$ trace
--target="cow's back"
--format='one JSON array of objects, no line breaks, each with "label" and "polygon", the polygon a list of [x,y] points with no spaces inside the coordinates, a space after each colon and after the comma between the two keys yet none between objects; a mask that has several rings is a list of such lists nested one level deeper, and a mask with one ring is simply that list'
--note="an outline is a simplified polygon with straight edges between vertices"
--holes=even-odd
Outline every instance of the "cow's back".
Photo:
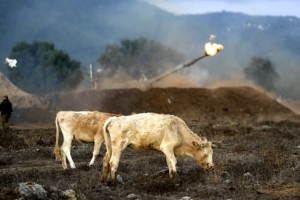
[{"label": "cow's back", "polygon": [[[69,133],[75,136],[76,139],[83,142],[94,142],[94,137],[98,130],[99,126],[103,126],[104,122],[110,117],[114,116],[114,114],[95,111],[91,112],[92,111],[60,111],[57,115],[59,124],[62,131],[63,132]],[[102,134],[102,130],[101,128],[101,133],[98,134]]]},{"label": "cow's back", "polygon": [[116,138],[126,138],[130,143],[130,147],[136,149],[159,149],[162,142],[173,141],[180,140],[178,133],[178,127],[175,116],[151,113],[142,113],[128,116],[124,116],[118,117],[111,121],[110,125],[107,127],[111,135],[112,133],[116,140],[119,140]]}]

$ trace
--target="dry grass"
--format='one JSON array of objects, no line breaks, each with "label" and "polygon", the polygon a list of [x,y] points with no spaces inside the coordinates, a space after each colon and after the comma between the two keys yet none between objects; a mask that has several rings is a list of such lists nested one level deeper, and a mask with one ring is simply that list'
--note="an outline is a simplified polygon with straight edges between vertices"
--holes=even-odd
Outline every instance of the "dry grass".
[{"label": "dry grass", "polygon": [[[127,195],[134,194],[140,199],[179,199],[187,195],[195,199],[201,199],[205,197],[212,199],[300,199],[300,165],[299,152],[296,148],[300,143],[299,133],[300,129],[300,123],[263,121],[259,123],[235,125],[235,129],[221,128],[213,128],[211,123],[204,126],[197,125],[193,128],[198,130],[210,140],[222,141],[221,146],[214,150],[215,171],[211,172],[204,171],[193,159],[187,157],[179,158],[177,163],[179,178],[171,181],[168,176],[167,166],[165,158],[161,152],[153,151],[146,151],[138,152],[127,148],[122,155],[117,174],[122,177],[124,183],[116,186],[100,184],[100,179],[102,167],[102,159],[106,147],[102,147],[94,167],[88,167],[87,165],[92,155],[93,144],[82,144],[78,142],[73,142],[72,155],[77,168],[73,169],[62,170],[61,163],[55,161],[52,151],[55,142],[54,129],[28,129],[14,130],[12,134],[5,136],[5,140],[1,140],[0,171],[0,190],[5,187],[14,188],[21,182],[32,181],[43,185],[46,189],[53,185],[61,190],[72,189],[79,193],[83,193],[89,199],[126,199]],[[254,129],[266,125],[270,126],[270,129]],[[10,194],[7,199],[11,197],[17,198],[19,196]]]}]

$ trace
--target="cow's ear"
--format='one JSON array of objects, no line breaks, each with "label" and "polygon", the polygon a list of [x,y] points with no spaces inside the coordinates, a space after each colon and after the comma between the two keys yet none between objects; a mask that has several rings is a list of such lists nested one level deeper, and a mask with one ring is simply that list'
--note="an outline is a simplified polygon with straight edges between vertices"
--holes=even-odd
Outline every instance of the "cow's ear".
[{"label": "cow's ear", "polygon": [[207,142],[207,139],[205,137],[201,137],[201,140]]},{"label": "cow's ear", "polygon": [[192,141],[192,145],[194,149],[198,149],[198,143],[196,141]]}]

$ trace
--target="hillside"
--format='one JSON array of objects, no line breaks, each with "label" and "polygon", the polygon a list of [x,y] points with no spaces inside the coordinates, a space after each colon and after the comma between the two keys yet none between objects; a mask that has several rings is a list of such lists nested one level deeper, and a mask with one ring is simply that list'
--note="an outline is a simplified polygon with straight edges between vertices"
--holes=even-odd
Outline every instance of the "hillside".
[{"label": "hillside", "polygon": [[46,96],[37,96],[29,94],[21,90],[8,80],[6,76],[4,76],[0,71],[0,87],[1,95],[8,95],[11,102],[13,102],[14,107],[21,108],[21,109],[32,108],[40,108],[44,109],[48,107],[49,103],[49,102]]},{"label": "hillside", "polygon": [[198,15],[174,15],[137,0],[115,1],[89,1],[84,4],[78,0],[70,2],[63,2],[55,0],[50,3],[28,0],[20,2],[14,0],[0,2],[1,17],[0,42],[1,46],[0,57],[2,59],[8,56],[12,48],[17,42],[24,41],[43,40],[52,42],[59,48],[70,54],[74,59],[79,60],[87,67],[89,63],[95,64],[96,60],[103,51],[106,45],[113,42],[117,43],[122,38],[135,38],[141,36],[160,41],[184,53],[189,58],[202,53],[204,44],[211,34],[215,34],[218,41],[226,46],[226,51],[212,66],[222,60],[221,66],[242,68],[248,62],[251,56],[258,55],[272,59],[280,66],[283,62],[283,58],[299,61],[296,56],[300,51],[299,45],[300,19],[293,17],[250,16],[240,13],[221,12]]},{"label": "hillside", "polygon": [[[144,37],[159,41],[185,55],[187,61],[204,53],[203,45],[207,42],[211,34],[217,35],[214,42],[223,44],[224,50],[212,58],[206,59],[183,72],[199,79],[198,71],[192,71],[200,67],[207,72],[209,78],[229,79],[233,77],[243,77],[242,71],[250,61],[251,57],[256,56],[270,59],[276,68],[280,77],[277,81],[277,93],[286,98],[300,99],[300,88],[296,86],[300,77],[299,59],[300,47],[299,41],[300,33],[300,19],[292,16],[281,17],[259,16],[251,16],[240,13],[222,12],[197,15],[176,15],[166,12],[139,0],[118,0],[112,1],[106,0],[102,1],[90,0],[83,3],[79,0],[65,1],[54,0],[50,2],[27,0],[21,2],[17,0],[0,1],[0,59],[4,60],[10,53],[15,44],[21,41],[31,42],[35,40],[45,41],[54,43],[55,47],[64,51],[73,58],[82,62],[82,68],[87,78],[89,63],[93,64],[95,70],[99,67],[96,60],[104,50],[107,44],[117,43],[123,38],[133,38]],[[3,74],[7,74],[7,65],[1,64],[0,70]]]}]

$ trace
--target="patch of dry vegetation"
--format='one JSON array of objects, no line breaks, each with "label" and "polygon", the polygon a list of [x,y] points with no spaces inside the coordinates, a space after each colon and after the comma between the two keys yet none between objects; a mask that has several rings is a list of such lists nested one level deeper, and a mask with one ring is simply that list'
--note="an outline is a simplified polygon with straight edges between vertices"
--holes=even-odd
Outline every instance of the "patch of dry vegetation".
[{"label": "patch of dry vegetation", "polygon": [[121,181],[117,186],[100,184],[100,179],[102,167],[102,159],[106,147],[102,147],[94,167],[88,167],[88,163],[93,151],[93,144],[82,144],[78,142],[73,142],[72,155],[77,168],[73,169],[62,170],[61,162],[55,162],[53,152],[55,129],[37,129],[15,130],[9,135],[5,135],[0,144],[1,148],[0,165],[0,191],[8,187],[12,191],[5,196],[17,198],[19,194],[13,192],[20,182],[32,181],[43,185],[46,189],[54,186],[63,190],[72,189],[79,193],[83,193],[88,199],[125,199],[131,194],[140,199],[180,199],[186,195],[194,199],[215,198],[252,199],[256,198],[265,199],[299,199],[300,166],[299,149],[295,148],[300,144],[300,124],[288,121],[275,122],[271,121],[264,121],[251,124],[213,121],[203,125],[194,121],[187,124],[194,124],[193,129],[199,131],[200,135],[206,136],[209,140],[222,141],[219,147],[214,149],[215,172],[208,172],[204,170],[192,159],[187,157],[179,158],[177,166],[179,178],[175,180],[169,180],[166,161],[164,156],[161,152],[153,151],[138,151],[127,148],[122,155],[118,170],[118,174]]}]

